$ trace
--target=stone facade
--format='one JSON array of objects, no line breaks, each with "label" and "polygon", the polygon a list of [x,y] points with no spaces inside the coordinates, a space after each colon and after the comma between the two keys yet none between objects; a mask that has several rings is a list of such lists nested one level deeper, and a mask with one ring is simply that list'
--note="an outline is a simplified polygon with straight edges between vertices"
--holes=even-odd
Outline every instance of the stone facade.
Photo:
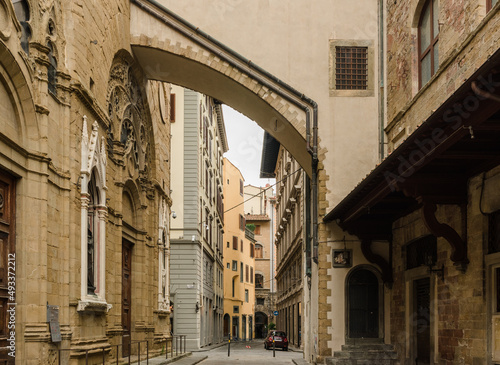
[{"label": "stone facade", "polygon": [[[170,334],[168,269],[170,204],[170,125],[168,113],[168,90],[163,83],[148,81],[130,53],[126,16],[122,10],[128,7],[128,1],[109,1],[105,3],[48,1],[0,1],[0,97],[1,101],[0,166],[2,197],[8,197],[9,216],[4,211],[2,221],[10,218],[10,255],[15,253],[16,267],[16,339],[15,364],[44,364],[56,362],[59,355],[63,363],[84,363],[87,349],[91,361],[104,356],[110,361],[127,353],[130,341],[132,356],[138,353],[137,341],[148,341],[150,353],[158,353],[165,348],[165,338]],[[54,338],[47,322],[47,305],[58,306],[61,339]]]},{"label": "stone facade", "polygon": [[[498,139],[499,91],[499,19],[498,6],[484,1],[412,1],[387,4],[387,120],[385,130],[388,136],[390,155],[324,218],[332,232],[340,229],[353,243],[353,264],[366,259],[374,269],[379,286],[384,281],[383,300],[380,304],[379,332],[378,341],[393,345],[397,355],[392,361],[402,364],[424,363],[431,364],[494,364],[499,361],[497,324],[499,307],[497,297],[499,268],[498,223],[498,150],[490,148],[490,140]],[[430,8],[435,17],[435,42],[431,48],[434,56],[429,79],[423,82],[422,28]],[[346,334],[347,339],[357,324],[349,319],[350,309],[356,303],[346,293]],[[347,281],[345,290],[350,290],[355,283]]]}]

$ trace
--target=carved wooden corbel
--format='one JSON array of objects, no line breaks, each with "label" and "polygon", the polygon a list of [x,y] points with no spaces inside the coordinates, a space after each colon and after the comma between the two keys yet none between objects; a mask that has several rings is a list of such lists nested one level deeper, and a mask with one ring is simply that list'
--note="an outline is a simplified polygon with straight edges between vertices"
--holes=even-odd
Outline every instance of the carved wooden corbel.
[{"label": "carved wooden corbel", "polygon": [[461,271],[465,271],[469,261],[467,257],[467,247],[466,243],[452,227],[444,223],[439,223],[435,215],[437,208],[436,204],[434,203],[423,201],[422,217],[425,224],[431,233],[437,237],[442,237],[450,243],[452,251],[450,258],[453,262]]},{"label": "carved wooden corbel", "polygon": [[393,282],[392,268],[389,262],[386,261],[383,257],[379,255],[374,253],[371,246],[372,241],[369,239],[361,239],[361,249],[363,254],[367,260],[371,263],[378,265],[382,272],[382,279],[384,283],[389,284]]}]

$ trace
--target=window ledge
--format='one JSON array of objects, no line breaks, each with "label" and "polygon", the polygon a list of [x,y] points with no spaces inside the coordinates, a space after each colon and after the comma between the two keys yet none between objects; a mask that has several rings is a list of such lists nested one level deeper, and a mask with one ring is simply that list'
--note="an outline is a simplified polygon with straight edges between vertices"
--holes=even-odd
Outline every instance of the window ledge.
[{"label": "window ledge", "polygon": [[166,317],[170,315],[170,310],[166,309],[158,309],[153,312],[158,315],[158,317],[162,318]]},{"label": "window ledge", "polygon": [[81,300],[78,302],[77,309],[78,312],[87,313],[107,313],[112,308],[112,304],[108,304],[104,301],[101,301],[89,299],[85,300]]}]

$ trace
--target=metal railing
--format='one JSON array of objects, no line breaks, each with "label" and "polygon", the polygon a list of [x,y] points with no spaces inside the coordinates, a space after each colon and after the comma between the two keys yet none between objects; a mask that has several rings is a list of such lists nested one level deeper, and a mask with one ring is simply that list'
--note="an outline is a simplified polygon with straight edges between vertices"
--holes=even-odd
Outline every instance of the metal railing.
[{"label": "metal railing", "polygon": [[186,351],[186,335],[172,335],[172,337],[164,339],[166,340],[166,359],[168,359],[168,344],[170,341],[170,348],[171,358],[174,357],[174,347],[175,349],[175,356],[178,356],[178,354],[184,354]]},{"label": "metal railing", "polygon": [[[122,344],[89,349],[58,349],[58,365],[63,365],[63,363],[60,355],[66,351],[74,351],[79,353],[79,357],[85,357],[85,365],[89,365],[89,357],[93,357],[93,362],[95,365],[95,356],[102,356],[102,364],[106,364],[106,354],[110,352],[114,348],[116,348],[116,364],[120,364],[120,360],[128,359],[128,364],[132,364],[132,363],[140,365],[141,361],[147,365],[149,364],[149,340],[144,340],[142,341],[136,341],[128,343],[128,355],[121,357],[119,355],[120,348],[124,349]],[[169,347],[170,342],[170,351],[171,357],[177,356],[186,352],[186,335],[173,335],[172,337],[168,337],[161,341],[166,343],[165,349],[166,357],[168,359]],[[137,345],[137,354],[132,354],[132,345]],[[145,344],[145,354],[141,354],[141,344]],[[110,364],[114,361],[110,360],[107,364]],[[140,358],[145,355],[145,357]]]}]

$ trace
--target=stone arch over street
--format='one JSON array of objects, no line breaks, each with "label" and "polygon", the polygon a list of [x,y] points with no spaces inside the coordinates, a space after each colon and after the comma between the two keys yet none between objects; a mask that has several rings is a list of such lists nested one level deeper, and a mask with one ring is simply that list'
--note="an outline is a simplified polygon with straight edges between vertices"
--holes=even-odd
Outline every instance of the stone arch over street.
[{"label": "stone arch over street", "polygon": [[130,28],[132,52],[144,71],[148,79],[168,82],[192,89],[215,98],[241,112],[254,121],[284,146],[311,177],[313,168],[311,155],[317,140],[313,135],[317,106],[313,101],[223,45],[158,4],[149,0],[131,0]]}]

